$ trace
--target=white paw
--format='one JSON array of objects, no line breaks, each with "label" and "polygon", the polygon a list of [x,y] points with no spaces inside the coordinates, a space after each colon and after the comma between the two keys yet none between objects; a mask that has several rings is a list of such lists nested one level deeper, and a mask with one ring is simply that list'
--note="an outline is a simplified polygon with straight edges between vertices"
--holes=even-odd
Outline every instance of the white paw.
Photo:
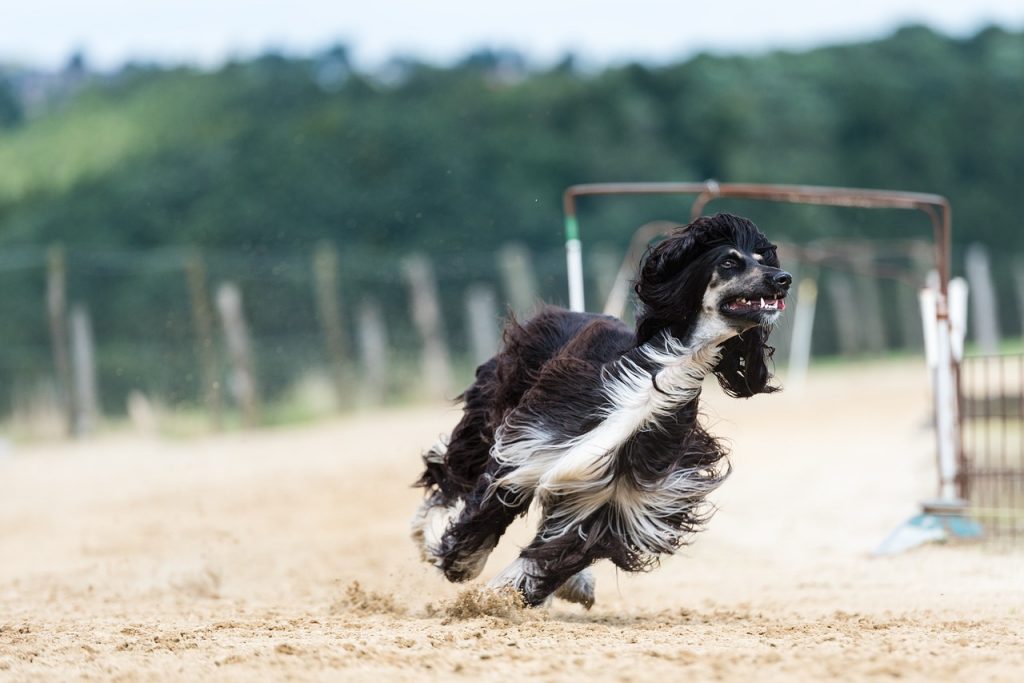
[{"label": "white paw", "polygon": [[445,532],[453,521],[458,518],[464,507],[464,502],[460,500],[450,506],[440,502],[435,496],[430,496],[423,501],[417,510],[411,522],[411,537],[420,549],[421,560],[439,567],[441,561],[439,554],[441,540]]},{"label": "white paw", "polygon": [[[530,573],[537,571],[532,561],[521,558],[517,558],[499,574],[488,582],[489,587],[495,589],[509,586],[515,589],[523,595],[525,599],[529,600],[529,596],[537,590],[536,582]],[[533,606],[542,607],[548,607],[554,599],[549,595],[543,601]]]},{"label": "white paw", "polygon": [[596,580],[590,568],[582,570],[568,579],[565,583],[556,590],[554,594],[557,598],[582,605],[587,609],[591,608],[595,601],[595,590]]},{"label": "white paw", "polygon": [[477,578],[482,572],[490,555],[496,544],[495,538],[491,537],[476,551],[455,561],[444,573],[449,580],[460,583]]}]

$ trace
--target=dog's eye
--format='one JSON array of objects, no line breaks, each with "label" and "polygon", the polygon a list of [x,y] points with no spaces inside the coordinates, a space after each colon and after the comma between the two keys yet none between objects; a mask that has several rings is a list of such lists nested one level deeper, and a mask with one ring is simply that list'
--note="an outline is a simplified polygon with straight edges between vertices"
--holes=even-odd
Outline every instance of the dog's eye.
[{"label": "dog's eye", "polygon": [[724,269],[731,269],[736,268],[738,264],[737,259],[729,258],[724,260],[720,263],[720,267]]}]

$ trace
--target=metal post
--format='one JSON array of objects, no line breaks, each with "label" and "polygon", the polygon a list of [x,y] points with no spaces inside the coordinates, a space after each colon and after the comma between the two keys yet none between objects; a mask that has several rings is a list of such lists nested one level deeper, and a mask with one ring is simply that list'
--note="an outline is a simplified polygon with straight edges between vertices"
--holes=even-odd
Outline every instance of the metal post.
[{"label": "metal post", "polygon": [[935,404],[940,486],[939,496],[941,500],[951,502],[957,501],[956,488],[957,478],[957,403],[955,393],[954,368],[955,360],[952,353],[948,309],[948,303],[943,292],[936,292],[935,346],[937,362],[935,372]]},{"label": "metal post", "polygon": [[585,310],[584,285],[582,257],[582,246],[578,230],[578,223],[575,215],[567,215],[565,219],[566,235],[566,253],[569,290],[569,310],[581,312]]},{"label": "metal post", "polygon": [[817,300],[817,283],[813,277],[808,277],[801,280],[797,288],[797,299],[794,316],[793,329],[786,380],[786,388],[798,394],[803,389],[807,374],[811,353],[811,343]]}]

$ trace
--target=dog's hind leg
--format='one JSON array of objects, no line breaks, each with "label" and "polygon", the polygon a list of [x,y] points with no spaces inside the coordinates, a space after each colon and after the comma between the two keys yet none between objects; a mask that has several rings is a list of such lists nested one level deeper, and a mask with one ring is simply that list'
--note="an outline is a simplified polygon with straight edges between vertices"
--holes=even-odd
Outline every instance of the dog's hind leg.
[{"label": "dog's hind leg", "polygon": [[475,489],[487,465],[493,436],[488,420],[496,361],[492,359],[477,369],[476,380],[461,397],[465,404],[463,415],[449,437],[443,437],[423,455],[424,470],[416,484],[426,490],[426,495],[411,521],[411,534],[424,561],[439,565],[442,539],[446,531],[464,510],[466,501]]},{"label": "dog's hind leg", "polygon": [[454,500],[446,498],[440,489],[435,489],[421,504],[412,522],[412,537],[419,547],[422,559],[440,568],[451,582],[462,582],[475,578],[482,571],[487,558],[510,523],[528,508],[529,499],[513,506],[506,505],[500,491],[495,495],[489,492],[490,477],[482,476],[477,490]]},{"label": "dog's hind leg", "polygon": [[419,550],[421,560],[436,565],[439,561],[442,538],[454,519],[458,518],[464,507],[464,501],[459,499],[451,503],[445,499],[440,491],[435,491],[426,497],[417,509],[411,523],[411,537]]},{"label": "dog's hind leg", "polygon": [[440,491],[447,502],[467,496],[476,488],[479,479],[488,466],[490,449],[493,444],[493,429],[490,423],[490,413],[494,390],[495,358],[477,367],[475,382],[459,397],[464,403],[463,416],[447,438],[443,437],[423,455],[424,470],[416,484],[429,492]]}]

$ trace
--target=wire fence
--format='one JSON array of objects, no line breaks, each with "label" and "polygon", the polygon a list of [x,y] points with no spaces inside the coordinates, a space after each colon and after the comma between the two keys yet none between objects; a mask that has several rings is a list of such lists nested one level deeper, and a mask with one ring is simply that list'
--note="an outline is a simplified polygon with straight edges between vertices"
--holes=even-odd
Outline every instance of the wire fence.
[{"label": "wire fence", "polygon": [[[514,244],[497,251],[426,256],[359,249],[340,249],[324,244],[309,249],[274,253],[258,250],[170,249],[136,250],[37,248],[5,250],[0,256],[0,413],[18,429],[52,429],[71,403],[95,401],[95,412],[113,419],[129,415],[129,397],[141,396],[164,411],[210,411],[210,386],[217,388],[225,420],[240,419],[239,367],[228,342],[228,320],[218,305],[222,289],[229,285],[239,291],[252,387],[267,410],[262,420],[288,419],[297,414],[416,399],[443,393],[452,398],[471,374],[481,344],[496,344],[506,301],[516,300],[524,313],[536,300],[560,301],[564,269],[559,252],[531,253]],[[426,386],[421,370],[426,333],[445,350],[443,386]],[[75,347],[91,347],[95,397],[76,397]],[[431,331],[417,328],[413,295],[425,287],[439,309],[439,326]],[[87,315],[89,340],[75,339],[74,313]],[[426,264],[425,284],[412,281],[409,268],[415,263]],[[469,305],[468,296],[484,294],[485,307]],[[484,334],[470,330],[470,316],[477,327],[489,328]]]},{"label": "wire fence", "polygon": [[[541,301],[566,304],[564,253],[560,249],[530,250],[516,243],[477,252],[398,254],[383,250],[343,248],[326,243],[295,250],[166,248],[141,250],[60,247],[8,249],[0,253],[0,417],[10,430],[30,433],[85,430],[100,420],[157,421],[164,428],[174,420],[207,429],[239,422],[276,422],[378,404],[455,396],[471,378],[474,366],[497,349],[502,318],[510,311],[525,316]],[[816,281],[818,292],[812,349],[815,355],[861,355],[922,348],[916,292],[927,271],[927,247],[919,244],[833,243],[784,248],[783,259],[799,280]],[[623,257],[616,248],[596,245],[586,252],[586,295],[592,311],[601,309]],[[777,362],[785,362],[792,342],[793,314],[788,314],[774,336]],[[791,312],[801,304],[794,290]]]},{"label": "wire fence", "polygon": [[983,523],[990,534],[1016,540],[1024,536],[1024,354],[1000,354],[968,357],[962,365],[960,381],[962,397],[962,432],[965,462],[964,472],[966,493],[974,517]]}]

